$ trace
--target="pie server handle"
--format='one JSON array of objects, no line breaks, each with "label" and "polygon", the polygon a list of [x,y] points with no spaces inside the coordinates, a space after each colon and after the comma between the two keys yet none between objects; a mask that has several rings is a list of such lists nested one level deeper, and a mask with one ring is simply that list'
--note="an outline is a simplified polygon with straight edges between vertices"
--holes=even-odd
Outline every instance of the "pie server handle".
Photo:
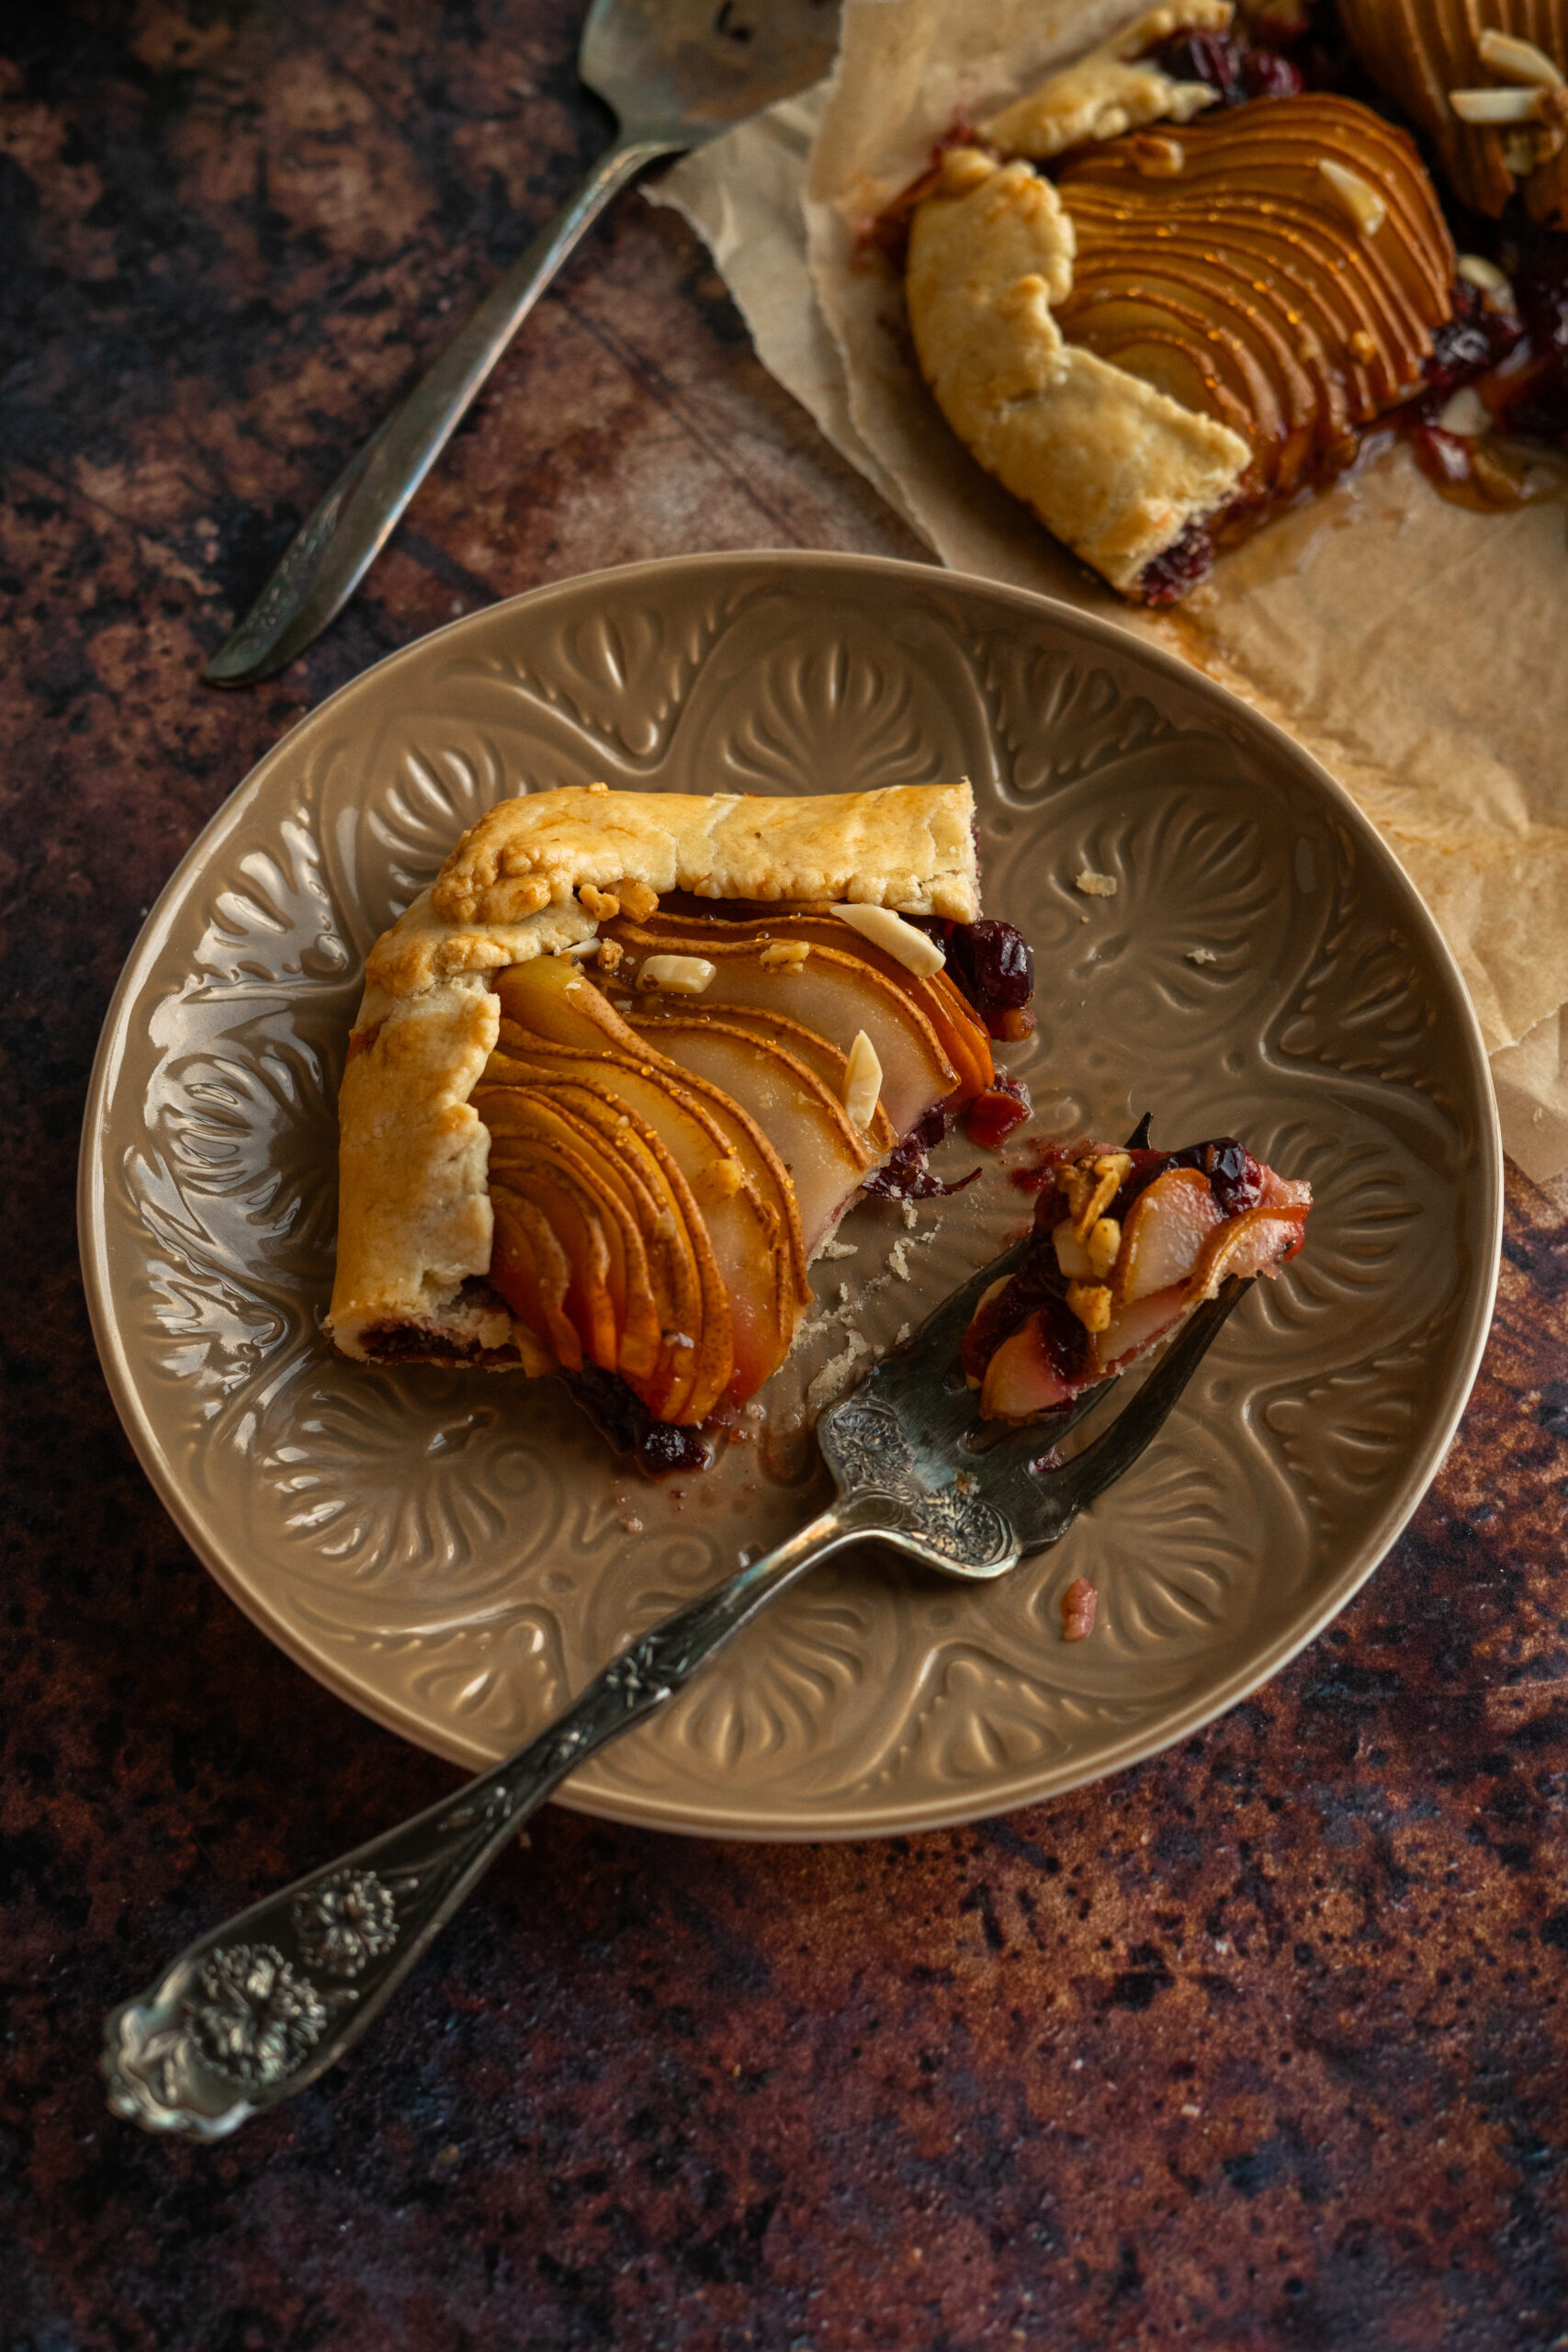
[{"label": "pie server handle", "polygon": [[622,136],[604,153],[568,203],[528,245],[408,394],[346,467],[290,544],[254,605],[204,671],[209,683],[233,686],[255,683],[286,666],[324,629],[352,595],[518,328],[583,233],[622,185],[646,164],[680,149],[681,141]]}]

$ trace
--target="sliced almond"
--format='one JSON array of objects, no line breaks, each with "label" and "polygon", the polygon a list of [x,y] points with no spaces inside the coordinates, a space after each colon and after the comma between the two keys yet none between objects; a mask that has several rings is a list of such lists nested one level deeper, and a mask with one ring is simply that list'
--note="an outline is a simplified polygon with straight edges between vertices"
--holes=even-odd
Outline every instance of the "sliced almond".
[{"label": "sliced almond", "polygon": [[1562,86],[1565,77],[1554,60],[1532,42],[1493,27],[1482,29],[1476,45],[1483,62],[1506,80],[1548,88]]},{"label": "sliced almond", "polygon": [[1518,125],[1540,118],[1543,94],[1540,85],[1453,90],[1448,93],[1450,107],[1460,119],[1473,126]]},{"label": "sliced almond", "polygon": [[877,1054],[864,1030],[856,1033],[847,1061],[844,1084],[844,1106],[852,1124],[863,1133],[869,1130],[874,1116],[882,1090],[883,1071]]},{"label": "sliced almond", "polygon": [[879,906],[841,903],[831,906],[831,913],[891,956],[907,969],[919,977],[928,977],[944,968],[945,956],[936,943],[893,910]]},{"label": "sliced almond", "polygon": [[662,990],[689,995],[699,995],[706,989],[716,977],[716,966],[704,957],[681,955],[657,955],[645,958],[638,971],[637,987],[640,991]]},{"label": "sliced almond", "polygon": [[1435,420],[1439,429],[1467,438],[1483,435],[1490,428],[1490,414],[1473,386],[1466,385],[1453,392]]},{"label": "sliced almond", "polygon": [[797,971],[804,966],[810,953],[810,943],[799,941],[771,942],[761,949],[760,962],[763,969],[771,970]]},{"label": "sliced almond", "polygon": [[1513,288],[1506,274],[1488,259],[1481,255],[1463,254],[1459,256],[1457,266],[1458,275],[1481,291],[1491,307],[1510,310],[1514,307]]},{"label": "sliced almond", "polygon": [[1382,194],[1357,173],[1329,158],[1318,158],[1318,169],[1345,211],[1348,214],[1363,237],[1370,238],[1377,234],[1386,218],[1386,203]]}]

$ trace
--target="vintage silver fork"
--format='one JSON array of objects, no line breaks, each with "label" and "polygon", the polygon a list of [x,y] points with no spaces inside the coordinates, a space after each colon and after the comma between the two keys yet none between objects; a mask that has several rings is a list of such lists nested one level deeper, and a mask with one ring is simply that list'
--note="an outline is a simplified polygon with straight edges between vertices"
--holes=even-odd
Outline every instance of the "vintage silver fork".
[{"label": "vintage silver fork", "polygon": [[744,118],[807,86],[829,71],[837,43],[839,0],[592,0],[577,59],[580,78],[616,116],[619,132],[560,212],[540,231],[435,360],[350,462],[297,534],[251,609],[205,669],[209,683],[238,686],[272,675],[305,649],[346,603],[534,304],[593,220],[627,180],[658,158],[699,147]]},{"label": "vintage silver fork", "polygon": [[874,1538],[929,1568],[968,1580],[992,1580],[1063,1537],[1082,1510],[1131,1467],[1158,1430],[1247,1283],[1235,1278],[1192,1315],[1129,1406],[1063,1466],[1041,1457],[1106,1393],[1107,1383],[1052,1419],[1005,1435],[983,1451],[974,1446],[975,1397],[957,1365],[960,1341],[983,1290],[1024,1263],[1026,1239],[975,1274],[852,1394],[824,1413],[816,1434],[837,1490],[829,1506],[786,1542],[664,1620],[599,1672],[571,1705],[523,1748],[456,1794],[246,1910],[190,1946],[151,1989],[107,2018],[104,2062],[111,2110],[151,2130],[212,2141],[313,2082],[358,2039],[520,1826],[581,1762],[667,1702],[721,1645],[813,1566],[842,1547]]}]

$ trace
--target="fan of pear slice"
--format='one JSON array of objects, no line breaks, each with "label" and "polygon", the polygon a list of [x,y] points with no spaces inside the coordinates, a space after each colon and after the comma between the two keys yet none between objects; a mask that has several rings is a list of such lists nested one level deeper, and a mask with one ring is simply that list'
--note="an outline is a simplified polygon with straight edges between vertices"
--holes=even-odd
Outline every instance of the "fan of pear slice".
[{"label": "fan of pear slice", "polygon": [[[657,1420],[693,1427],[751,1396],[785,1359],[810,1296],[806,1270],[873,1170],[938,1105],[958,1110],[993,1081],[987,1029],[943,970],[919,976],[838,917],[819,912],[733,921],[662,913],[604,927],[625,959],[615,976],[591,976],[569,957],[540,957],[500,975],[500,1040],[472,1100],[491,1135],[490,1191],[496,1222],[491,1280],[515,1315],[567,1373],[592,1365],[618,1375]],[[689,958],[709,974],[694,992],[636,985],[652,961],[690,982]],[[869,1104],[852,1077],[865,1069],[867,1045],[880,1071],[880,1094]]]}]

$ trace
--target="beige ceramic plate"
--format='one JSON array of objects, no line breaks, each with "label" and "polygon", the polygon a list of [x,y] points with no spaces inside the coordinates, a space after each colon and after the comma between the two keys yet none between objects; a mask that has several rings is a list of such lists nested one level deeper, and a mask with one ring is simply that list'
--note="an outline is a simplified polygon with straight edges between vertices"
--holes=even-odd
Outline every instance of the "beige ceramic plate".
[{"label": "beige ceramic plate", "polygon": [[[1036,948],[1040,1035],[1020,1053],[1046,1134],[1125,1132],[1145,1106],[1170,1145],[1232,1131],[1317,1193],[1305,1256],[1245,1303],[1161,1441],[1062,1545],[995,1587],[936,1585],[864,1554],[790,1594],[682,1697],[569,1784],[582,1809],[682,1830],[774,1838],[859,1835],[942,1824],[1033,1801],[1149,1754],[1240,1699],[1326,1623],[1396,1536],[1439,1461],[1469,1389],[1489,1320],[1499,1237],[1500,1159],[1483,1050],[1455,970],[1427,914],[1363,819],[1312,760],[1225,695],[1119,631],[1031,595],[888,560],[795,554],[705,556],[562,582],[463,620],[381,663],[295,728],[231,797],[187,855],[151,916],[108,1013],[85,1127],[81,1205],[84,1261],[100,1349],[118,1407],[159,1494],[225,1589],[297,1660],[380,1722],[476,1766],[522,1742],[625,1640],[806,1514],[819,1474],[798,1419],[804,1380],[860,1329],[886,1340],[1021,1227],[1030,1203],[1001,1169],[907,1229],[893,1207],[863,1206],[844,1228],[857,1253],[823,1266],[824,1328],[769,1392],[770,1424],[678,1495],[626,1480],[551,1383],[341,1363],[319,1336],[332,1269],[335,1090],[366,949],[485,806],[517,788],[578,783],[773,792],[974,779],[988,910],[1019,922]],[[1094,1639],[1062,1645],[1058,1596],[1080,1574],[1101,1593]],[[1084,868],[1117,877],[1112,899],[1074,888]]]}]

